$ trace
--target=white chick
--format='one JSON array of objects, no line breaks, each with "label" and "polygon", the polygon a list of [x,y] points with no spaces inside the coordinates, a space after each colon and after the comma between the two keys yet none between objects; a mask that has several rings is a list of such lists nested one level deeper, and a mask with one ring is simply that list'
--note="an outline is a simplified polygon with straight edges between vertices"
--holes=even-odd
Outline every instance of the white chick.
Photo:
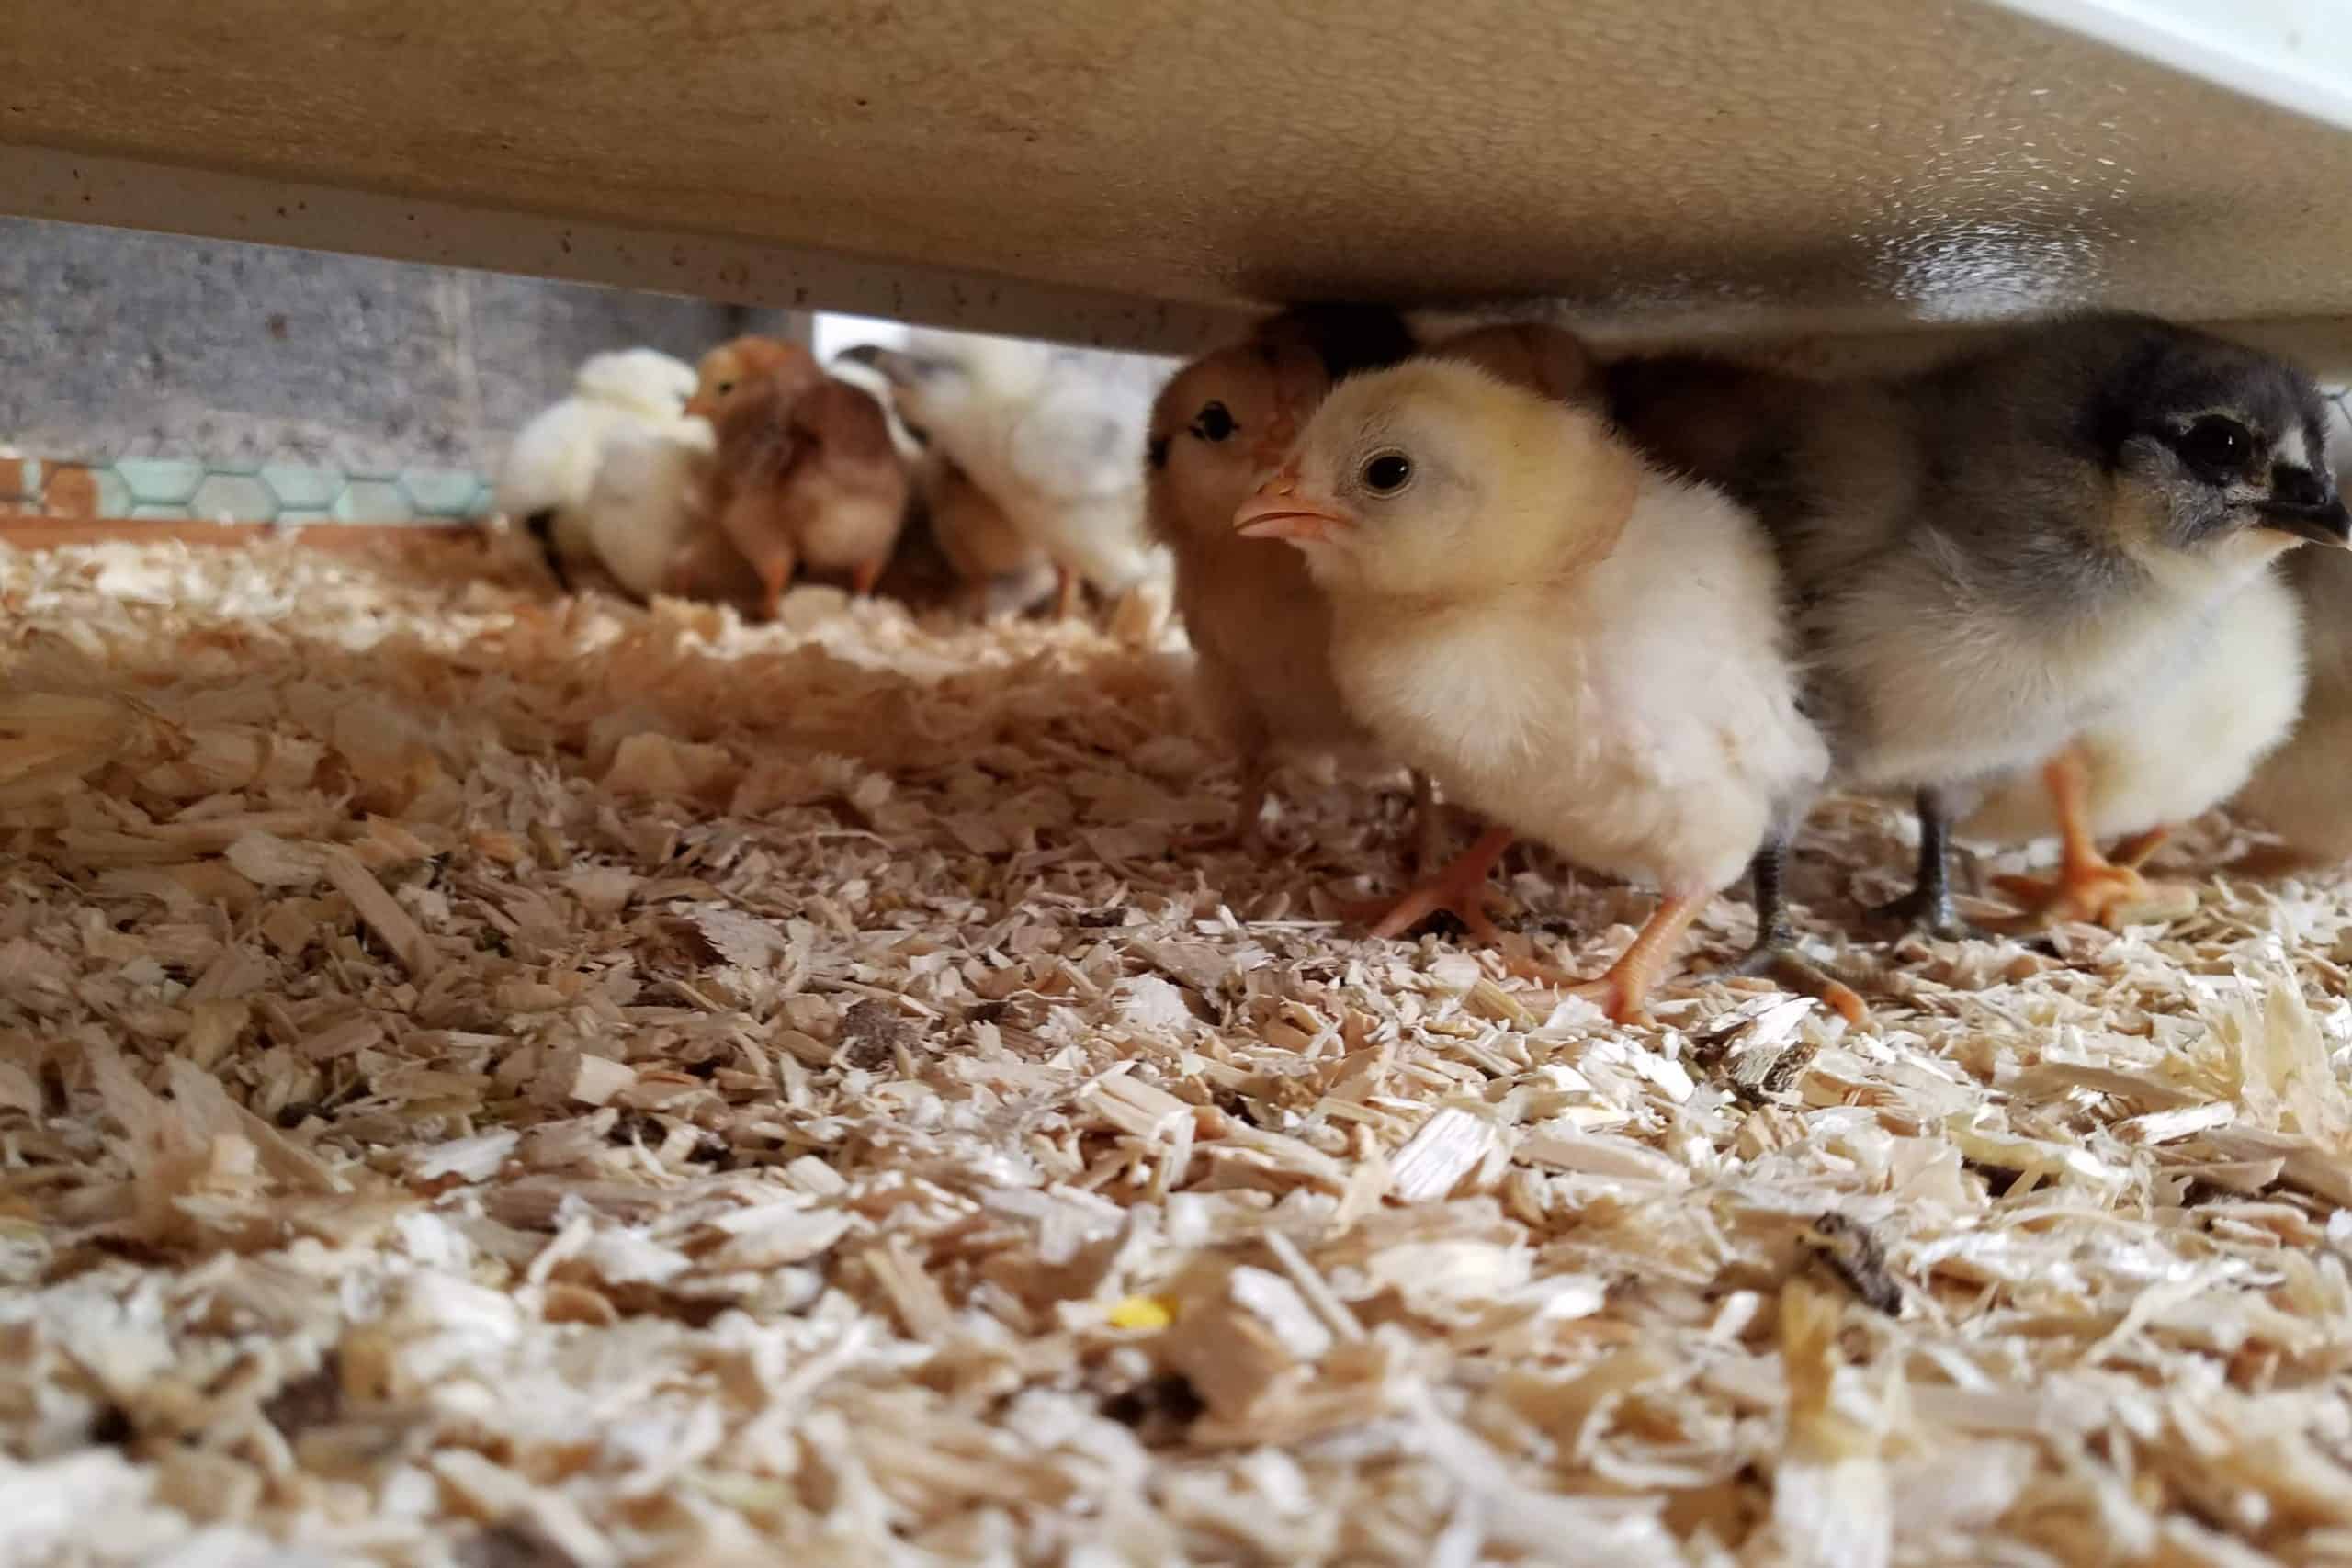
[{"label": "white chick", "polygon": [[[1301,549],[1334,606],[1333,664],[1344,699],[1386,747],[1505,831],[1542,840],[1586,867],[1658,886],[1663,899],[1635,941],[1588,991],[1618,1021],[1638,1020],[1658,972],[1710,897],[1742,875],[1757,848],[1821,784],[1829,762],[1824,740],[1799,710],[1777,565],[1759,525],[1718,491],[1652,470],[1599,414],[1509,384],[1472,365],[1431,359],[1353,378],[1337,387],[1311,418],[1284,467],[1242,506],[1235,524],[1248,536],[1285,538]],[[1860,999],[1830,981],[1820,991],[1857,1017]]]},{"label": "white chick", "polygon": [[[2169,897],[2147,884],[2137,868],[2164,840],[2170,828],[2232,797],[2295,727],[2305,690],[2302,618],[2294,592],[2275,571],[2266,571],[2211,611],[2208,625],[2183,640],[2170,672],[2158,674],[2041,769],[2014,773],[1999,781],[1961,825],[1962,836],[2006,844],[2060,835],[2064,859],[2056,877],[2001,876],[1995,884],[2024,905],[2027,914],[2013,925],[2030,930],[2062,919],[2121,923],[2183,913],[2185,888]],[[2111,859],[2098,853],[2098,840],[2132,836]],[[2295,562],[2344,559],[2336,551],[2299,551]]]},{"label": "white chick", "polygon": [[1122,594],[1150,574],[1152,556],[1142,516],[1146,400],[1083,359],[1043,344],[1006,339],[960,337],[924,339],[919,350],[899,351],[864,344],[845,355],[871,366],[890,381],[899,417],[956,463],[1054,562],[1062,585],[1059,608],[1069,614],[1081,579],[1110,597]]},{"label": "white chick", "polygon": [[535,416],[514,438],[493,492],[496,509],[522,525],[540,544],[560,585],[570,588],[565,565],[591,560],[597,555],[582,510],[601,463],[605,438],[624,429],[677,431],[686,400],[695,390],[696,372],[680,360],[648,347],[594,355],[579,367],[571,395]]},{"label": "white chick", "polygon": [[690,592],[688,560],[699,535],[711,531],[707,502],[715,438],[707,421],[681,418],[662,428],[649,424],[619,427],[606,435],[594,480],[578,511],[591,552],[626,590],[641,599]]},{"label": "white chick", "polygon": [[[1274,541],[1239,538],[1230,526],[1234,509],[1282,458],[1306,419],[1337,379],[1407,358],[1418,345],[1401,317],[1374,306],[1319,305],[1294,309],[1261,323],[1251,339],[1193,360],[1164,387],[1151,413],[1147,513],[1153,533],[1170,551],[1176,568],[1176,602],[1196,655],[1196,692],[1211,725],[1242,757],[1243,786],[1233,839],[1255,848],[1272,762],[1280,752],[1319,754],[1366,766],[1382,760],[1371,736],[1340,702],[1330,664],[1330,609],[1298,553]],[[1481,942],[1499,936],[1484,907],[1483,878],[1510,840],[1507,834],[1486,835],[1461,863],[1436,873],[1442,845],[1442,819],[1429,778],[1414,773],[1420,883],[1398,897],[1350,906],[1348,918],[1369,919],[1375,936],[1396,936],[1440,909],[1451,912]],[[1478,364],[1504,378],[1561,399],[1598,392],[1598,374],[1579,341],[1563,330],[1508,323],[1459,333],[1427,348],[1430,355]]]}]

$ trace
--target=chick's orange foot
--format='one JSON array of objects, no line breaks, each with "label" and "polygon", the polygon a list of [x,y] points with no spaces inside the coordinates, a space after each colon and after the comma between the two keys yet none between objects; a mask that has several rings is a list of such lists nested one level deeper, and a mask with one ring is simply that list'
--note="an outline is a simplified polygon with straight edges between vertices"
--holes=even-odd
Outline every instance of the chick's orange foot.
[{"label": "chick's orange foot", "polygon": [[1499,945],[1503,936],[1489,914],[1487,877],[1513,839],[1509,829],[1494,829],[1484,834],[1467,852],[1397,897],[1343,904],[1340,917],[1351,923],[1369,923],[1369,935],[1384,939],[1399,936],[1437,913],[1450,913],[1461,921],[1472,940],[1486,945]]},{"label": "chick's orange foot", "polygon": [[1995,922],[1995,930],[2039,931],[2064,921],[2103,924],[2117,929],[2130,923],[2174,919],[2195,909],[2196,895],[2188,888],[2157,888],[2142,875],[2138,866],[2165,840],[2167,830],[2161,827],[2138,834],[2120,847],[2113,861],[2100,852],[2095,841],[2089,806],[2090,771],[2080,751],[2070,748],[2044,766],[2044,780],[2061,831],[2064,848],[2059,870],[2053,877],[2002,876],[1993,879],[1996,888],[2020,903],[2022,913],[2014,919]]},{"label": "chick's orange foot", "polygon": [[1863,1027],[1871,1021],[1868,1008],[1855,986],[1803,954],[1793,944],[1793,939],[1785,932],[1758,943],[1720,973],[1725,976],[1745,976],[1768,979],[1796,995],[1813,998],[1829,1007],[1854,1027]]},{"label": "chick's orange foot", "polygon": [[1563,994],[1582,996],[1597,1002],[1611,1021],[1626,1026],[1647,1027],[1653,1023],[1645,1003],[1688,929],[1712,896],[1705,893],[1666,897],[1623,954],[1599,978],[1589,981],[1567,981],[1560,986]]},{"label": "chick's orange foot", "polygon": [[1993,886],[2019,904],[2019,915],[1984,921],[1989,929],[2007,934],[2040,931],[2066,921],[2097,924],[2119,930],[2127,925],[2165,922],[2194,913],[2198,898],[2193,888],[2149,882],[2135,866],[2100,860],[2064,866],[2052,876],[2001,875],[1992,879]]}]

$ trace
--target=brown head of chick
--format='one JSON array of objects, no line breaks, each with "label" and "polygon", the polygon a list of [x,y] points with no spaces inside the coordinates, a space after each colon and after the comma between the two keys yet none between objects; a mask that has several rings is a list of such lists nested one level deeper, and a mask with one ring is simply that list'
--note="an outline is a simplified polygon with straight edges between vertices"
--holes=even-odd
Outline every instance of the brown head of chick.
[{"label": "brown head of chick", "polygon": [[905,519],[910,482],[880,403],[862,390],[787,360],[768,374],[716,378],[710,404],[717,439],[711,509],[718,525],[760,576],[762,611],[772,619],[797,570],[849,574],[855,592],[867,594],[888,564]]},{"label": "brown head of chick", "polygon": [[749,334],[722,344],[705,354],[696,367],[696,387],[684,412],[688,415],[714,418],[722,403],[740,389],[759,382],[774,380],[784,387],[787,396],[813,386],[824,377],[811,351],[797,343]]}]

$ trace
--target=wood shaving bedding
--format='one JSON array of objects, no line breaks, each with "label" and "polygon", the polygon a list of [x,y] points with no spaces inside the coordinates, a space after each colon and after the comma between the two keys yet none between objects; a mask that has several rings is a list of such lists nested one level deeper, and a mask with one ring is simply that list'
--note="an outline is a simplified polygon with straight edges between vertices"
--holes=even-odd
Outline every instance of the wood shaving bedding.
[{"label": "wood shaving bedding", "polygon": [[[2207,880],[2199,914],[2172,931],[1900,946],[1870,1031],[1748,984],[1680,987],[1652,1032],[1623,1032],[1440,938],[1375,944],[1325,918],[1403,853],[1402,796],[1378,781],[1291,780],[1267,857],[1172,852],[1171,839],[1227,818],[1232,770],[1187,727],[1181,656],[1132,619],[1118,637],[1037,623],[977,628],[804,590],[775,629],[682,604],[554,604],[458,549],[374,561],[293,549],[115,545],[0,558],[0,1502],[11,1562],[805,1563],[2324,1563],[2352,1556],[2352,1014],[2343,997],[2352,903],[2342,882]],[[1798,882],[1821,951],[1909,863],[1899,814],[1837,802],[1816,820]],[[1643,899],[1521,852],[1508,882],[1531,942],[1587,971],[1627,941]],[[1719,900],[1699,930],[1718,961],[1745,942],[1746,906]],[[2168,863],[2184,872],[2233,841],[2216,820]]]}]

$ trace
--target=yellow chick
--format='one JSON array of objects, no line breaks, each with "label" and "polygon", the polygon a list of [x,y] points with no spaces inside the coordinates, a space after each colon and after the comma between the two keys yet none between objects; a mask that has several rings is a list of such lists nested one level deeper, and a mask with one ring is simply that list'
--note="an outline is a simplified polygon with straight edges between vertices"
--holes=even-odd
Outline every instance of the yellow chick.
[{"label": "yellow chick", "polygon": [[[1476,940],[1492,942],[1500,938],[1486,909],[1488,877],[1514,840],[1509,829],[1489,827],[1463,853],[1433,872],[1441,837],[1435,793],[1426,775],[1415,771],[1416,797],[1423,826],[1420,839],[1422,880],[1396,899],[1350,907],[1342,912],[1351,919],[1370,920],[1371,935],[1397,936],[1430,914],[1442,911],[1454,915]],[[1437,339],[1423,351],[1428,356],[1476,365],[1508,383],[1555,400],[1598,405],[1606,398],[1603,374],[1581,340],[1564,329],[1535,322],[1500,322],[1462,330]]]},{"label": "yellow chick", "polygon": [[[2265,572],[2221,604],[2174,656],[2173,671],[2156,676],[2044,766],[1999,780],[1959,827],[1963,837],[2015,844],[2056,834],[2063,841],[2057,875],[1996,877],[1996,886],[2023,904],[2025,916],[2006,925],[2032,930],[2061,919],[2124,923],[2186,913],[2194,894],[2178,888],[2169,896],[2147,883],[2137,869],[2165,840],[2171,827],[2231,798],[2295,728],[2305,691],[2302,616],[2294,591],[2274,572]],[[2293,560],[2338,562],[2337,551],[2302,551]],[[2130,835],[2111,859],[2098,852],[2098,840]],[[2330,795],[2340,796],[2340,770],[2329,780]]]},{"label": "yellow chick", "polygon": [[[1314,413],[1283,468],[1240,507],[1235,525],[1246,536],[1285,539],[1299,548],[1334,606],[1333,665],[1341,695],[1384,745],[1504,830],[1539,839],[1590,869],[1657,886],[1662,901],[1635,941],[1587,991],[1617,1021],[1639,1020],[1656,978],[1708,899],[1742,874],[1758,848],[1820,785],[1829,763],[1823,739],[1799,710],[1777,565],[1761,527],[1720,492],[1652,470],[1600,414],[1509,384],[1472,365],[1431,358],[1348,379]],[[1832,982],[1821,989],[1852,1015],[1860,1000]]]}]

